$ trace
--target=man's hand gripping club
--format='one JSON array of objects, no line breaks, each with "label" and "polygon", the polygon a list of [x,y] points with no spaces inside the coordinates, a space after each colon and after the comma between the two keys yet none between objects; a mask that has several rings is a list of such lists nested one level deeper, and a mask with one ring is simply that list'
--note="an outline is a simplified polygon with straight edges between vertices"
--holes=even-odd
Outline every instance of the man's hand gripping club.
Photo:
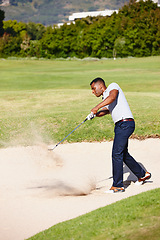
[{"label": "man's hand gripping club", "polygon": [[91,120],[96,117],[96,113],[95,115],[92,111],[86,118],[87,120]]}]

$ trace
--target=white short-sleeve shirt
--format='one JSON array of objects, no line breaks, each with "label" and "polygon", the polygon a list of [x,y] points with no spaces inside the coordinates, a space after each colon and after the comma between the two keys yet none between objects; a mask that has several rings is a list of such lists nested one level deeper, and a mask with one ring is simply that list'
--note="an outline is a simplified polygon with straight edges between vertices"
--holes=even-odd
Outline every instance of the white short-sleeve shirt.
[{"label": "white short-sleeve shirt", "polygon": [[114,122],[115,123],[123,119],[128,118],[133,118],[133,116],[127,101],[124,94],[122,90],[119,86],[119,85],[115,83],[111,83],[103,93],[103,100],[107,98],[109,95],[110,91],[115,89],[118,90],[118,94],[116,100],[110,104],[105,106],[109,111],[111,115]]}]

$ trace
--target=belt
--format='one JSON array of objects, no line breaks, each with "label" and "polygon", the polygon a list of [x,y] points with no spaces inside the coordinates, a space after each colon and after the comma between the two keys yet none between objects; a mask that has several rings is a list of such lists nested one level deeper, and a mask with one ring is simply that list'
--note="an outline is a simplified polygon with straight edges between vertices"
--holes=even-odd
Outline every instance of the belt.
[{"label": "belt", "polygon": [[116,124],[124,121],[134,121],[134,119],[132,118],[127,118],[120,120],[114,124]]}]

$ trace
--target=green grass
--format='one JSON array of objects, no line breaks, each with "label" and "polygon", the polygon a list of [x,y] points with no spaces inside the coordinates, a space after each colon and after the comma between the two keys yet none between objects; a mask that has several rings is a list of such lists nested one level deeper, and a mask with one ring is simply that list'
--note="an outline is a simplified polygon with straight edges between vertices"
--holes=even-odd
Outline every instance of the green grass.
[{"label": "green grass", "polygon": [[[14,144],[30,145],[38,141],[43,141],[47,143],[53,143],[61,140],[79,124],[83,121],[90,111],[90,109],[101,101],[92,95],[89,84],[92,79],[99,76],[105,79],[107,85],[112,82],[116,82],[121,86],[124,91],[136,121],[136,125],[135,136],[139,137],[156,136],[160,136],[160,57],[151,57],[147,58],[136,58],[111,60],[87,61],[78,61],[26,60],[0,60],[0,146],[2,147]],[[132,240],[143,239],[150,240],[159,239],[160,233],[160,204],[159,197],[160,189],[156,189],[121,201],[75,219],[57,225],[44,232],[37,235],[31,239],[40,240],[61,239],[65,240],[70,239],[91,239],[100,240],[121,239]],[[100,141],[112,139],[114,125],[110,116],[107,117],[94,119],[85,123],[66,139],[70,142],[87,141]]]},{"label": "green grass", "polygon": [[1,73],[0,87],[1,91],[4,90],[26,90],[49,89],[89,89],[89,84],[91,80],[97,76],[100,76],[106,80],[108,84],[112,82],[118,82],[122,87],[124,91],[139,92],[160,92],[159,88],[160,84],[159,73],[160,75],[160,57],[150,57],[146,58],[118,59],[116,61],[112,60],[88,61],[62,61],[40,60],[35,61],[33,60],[12,60],[0,61],[0,75]]},{"label": "green grass", "polygon": [[[70,60],[72,61],[58,60],[6,60],[0,60],[0,142],[1,148],[7,144],[33,144],[38,138],[48,143],[53,143],[61,140],[79,124],[83,121],[93,107],[98,104],[101,100],[92,95],[89,84],[92,79],[99,76],[105,79],[107,85],[112,82],[116,82],[121,86],[124,91],[136,121],[136,125],[135,136],[139,137],[156,136],[160,136],[160,103],[160,57],[150,57],[146,58],[137,58],[110,60],[89,61]],[[84,124],[66,139],[68,142],[89,141],[100,141],[112,139],[114,125],[110,116],[107,117],[95,119]]]},{"label": "green grass", "polygon": [[159,200],[160,193],[160,189],[155,189],[120,201],[115,203],[91,212],[76,218],[56,225],[47,230],[40,233],[28,239],[29,240],[65,240],[69,240],[73,239],[76,240],[80,239],[87,240],[114,240],[118,239],[131,240],[140,240],[142,239],[151,240],[149,239],[156,240],[160,239],[160,198]]}]

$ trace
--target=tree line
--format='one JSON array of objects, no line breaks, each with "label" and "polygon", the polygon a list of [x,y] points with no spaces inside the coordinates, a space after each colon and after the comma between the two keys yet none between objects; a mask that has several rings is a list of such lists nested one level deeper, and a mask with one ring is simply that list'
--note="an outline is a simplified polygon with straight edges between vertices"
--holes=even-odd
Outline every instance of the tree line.
[{"label": "tree line", "polygon": [[79,58],[90,57],[95,57],[100,58],[104,57],[108,58],[117,57],[125,57],[129,56],[138,57],[151,56],[160,55],[160,9],[155,3],[150,0],[143,2],[142,0],[138,2],[134,0],[130,0],[129,4],[123,6],[118,13],[114,13],[110,16],[102,17],[103,16],[93,17],[88,17],[83,19],[79,19],[69,25],[65,24],[59,28],[55,25],[45,27],[44,25],[31,22],[28,23],[18,22],[14,20],[3,21],[4,17],[4,12],[0,10],[0,57],[3,58],[11,56],[22,57],[53,58],[60,58],[75,57]]}]

